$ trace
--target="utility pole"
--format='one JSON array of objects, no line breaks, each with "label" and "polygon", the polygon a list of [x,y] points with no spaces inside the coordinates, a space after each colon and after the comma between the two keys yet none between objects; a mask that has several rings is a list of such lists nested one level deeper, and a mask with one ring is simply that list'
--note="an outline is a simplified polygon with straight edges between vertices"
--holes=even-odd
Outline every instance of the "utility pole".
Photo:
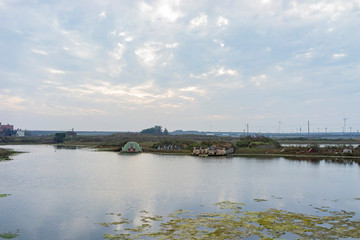
[{"label": "utility pole", "polygon": [[344,120],[343,133],[343,135],[346,131],[346,122],[349,118],[344,117],[343,120]]},{"label": "utility pole", "polygon": [[281,121],[278,121],[278,129],[280,135],[281,132]]},{"label": "utility pole", "polygon": [[249,124],[247,122],[247,133],[249,136]]},{"label": "utility pole", "polygon": [[308,138],[310,138],[310,124],[308,120]]}]

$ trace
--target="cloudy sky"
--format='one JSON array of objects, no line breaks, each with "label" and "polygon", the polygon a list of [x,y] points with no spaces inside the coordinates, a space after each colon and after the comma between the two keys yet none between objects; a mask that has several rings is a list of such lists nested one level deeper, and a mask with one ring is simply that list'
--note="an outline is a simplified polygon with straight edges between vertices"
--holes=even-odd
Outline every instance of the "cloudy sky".
[{"label": "cloudy sky", "polygon": [[360,0],[226,0],[222,1],[152,0],[143,1],[107,0],[98,1],[78,0],[0,0],[0,122],[14,124],[16,129],[97,130],[136,131],[156,125],[160,125],[169,129],[227,131],[243,131],[248,123],[250,131],[273,132],[285,132],[307,131],[307,121],[310,121],[312,131],[341,131],[346,117],[347,132],[360,130]]}]

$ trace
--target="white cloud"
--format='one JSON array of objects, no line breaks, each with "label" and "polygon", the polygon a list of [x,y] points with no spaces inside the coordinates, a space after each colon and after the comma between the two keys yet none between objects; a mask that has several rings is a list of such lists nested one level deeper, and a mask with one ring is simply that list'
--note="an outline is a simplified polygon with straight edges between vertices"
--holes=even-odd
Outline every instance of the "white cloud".
[{"label": "white cloud", "polygon": [[299,53],[295,53],[295,58],[304,59],[310,59],[314,57],[315,55],[315,50],[312,48],[310,48],[310,49],[298,52]]},{"label": "white cloud", "polygon": [[190,92],[202,95],[205,95],[206,93],[205,89],[199,88],[201,87],[194,86],[190,86],[185,88],[180,88],[179,91],[184,92]]},{"label": "white cloud", "polygon": [[60,70],[51,68],[47,68],[46,71],[52,74],[65,74],[65,71]]},{"label": "white cloud", "polygon": [[105,19],[106,17],[106,12],[104,11],[102,11],[98,16],[99,21],[101,21]]},{"label": "white cloud", "polygon": [[272,48],[270,47],[266,47],[265,50],[266,53],[270,53],[272,50]]},{"label": "white cloud", "polygon": [[78,58],[87,59],[91,59],[96,55],[97,51],[99,48],[97,45],[92,43],[92,40],[87,38],[85,34],[77,31],[68,31],[61,28],[60,26],[56,25],[58,29],[57,32],[61,34],[60,35],[58,41],[60,43],[62,43],[63,47],[64,50],[69,54]]},{"label": "white cloud", "polygon": [[324,99],[309,99],[311,100],[306,100],[305,103],[307,104],[311,104],[324,102]]},{"label": "white cloud", "polygon": [[228,119],[231,117],[228,115],[221,115],[215,114],[217,115],[209,115],[205,117],[206,119],[213,120],[221,120]]},{"label": "white cloud", "polygon": [[190,21],[190,28],[203,28],[207,26],[208,22],[208,17],[205,13],[201,13],[198,17],[194,18]]},{"label": "white cloud", "polygon": [[32,113],[49,116],[77,116],[81,115],[82,116],[104,115],[107,113],[104,111],[99,109],[88,107],[75,107],[69,106],[57,105],[41,104],[39,108],[38,106],[36,110],[33,105],[31,108],[32,109]]},{"label": "white cloud", "polygon": [[6,95],[0,94],[0,103],[2,107],[2,109],[6,109],[14,111],[21,110],[25,110],[26,108],[23,103],[29,102],[25,99],[20,97],[10,95]]},{"label": "white cloud", "polygon": [[284,68],[278,65],[275,67],[278,72],[279,70],[279,72],[284,70]]},{"label": "white cloud", "polygon": [[157,64],[161,64],[163,66],[167,66],[169,63],[174,57],[173,49],[177,48],[179,44],[180,43],[173,43],[167,44],[160,42],[147,42],[141,47],[135,50],[134,52],[137,57],[139,62],[144,65],[147,66],[153,66]]},{"label": "white cloud", "polygon": [[45,51],[36,49],[32,49],[32,52],[38,54],[43,55],[47,55],[49,54]]},{"label": "white cloud", "polygon": [[235,76],[237,75],[237,71],[236,70],[228,69],[223,68],[225,67],[221,67],[217,69],[215,76],[227,75],[231,76]]},{"label": "white cloud", "polygon": [[118,31],[114,30],[108,33],[109,36],[114,38],[116,36],[116,32]]},{"label": "white cloud", "polygon": [[124,41],[127,42],[131,42],[135,39],[131,36],[128,36],[124,38]]},{"label": "white cloud", "polygon": [[142,47],[136,50],[135,49],[135,54],[137,55],[140,62],[146,65],[154,65],[157,61],[159,57],[157,54],[160,49],[160,44],[158,43],[150,42],[152,43],[147,43]]},{"label": "white cloud", "polygon": [[135,86],[131,84],[114,84],[110,82],[102,81],[74,86],[55,86],[57,90],[61,90],[65,93],[69,93],[80,99],[89,99],[93,102],[103,104],[109,104],[118,106],[121,108],[131,105],[139,105],[145,108],[154,108],[160,105],[162,108],[178,106],[183,106],[184,101],[188,102],[190,101],[194,102],[196,97],[206,95],[206,91],[195,86],[176,89],[162,89],[152,81],[144,82]]},{"label": "white cloud", "polygon": [[134,39],[134,37],[130,35],[128,34],[130,33],[125,32],[121,32],[118,34],[121,38],[122,36],[125,42],[132,42]]},{"label": "white cloud", "polygon": [[128,33],[126,32],[120,32],[119,35],[120,37],[124,37],[128,35]]},{"label": "white cloud", "polygon": [[292,78],[291,82],[296,83],[302,82],[303,80],[303,78],[301,77],[294,77],[296,78]]},{"label": "white cloud", "polygon": [[216,25],[221,28],[224,28],[229,25],[229,20],[226,18],[221,16],[217,18]]},{"label": "white cloud", "polygon": [[118,43],[116,47],[111,54],[115,59],[119,60],[121,59],[123,54],[125,50],[125,46],[123,44],[119,43]]},{"label": "white cloud", "polygon": [[251,82],[252,82],[258,87],[259,87],[263,84],[268,81],[268,76],[264,74],[262,74],[257,76],[251,77]]},{"label": "white cloud", "polygon": [[313,20],[321,18],[328,18],[334,20],[347,13],[346,12],[353,8],[353,4],[349,1],[343,2],[345,1],[317,1],[316,3],[300,2],[293,1],[291,3],[292,7],[290,9],[287,14],[300,17],[302,18],[313,19]]},{"label": "white cloud", "polygon": [[333,56],[333,59],[339,59],[344,58],[348,55],[345,53],[335,53],[337,54],[333,54],[332,58]]},{"label": "white cloud", "polygon": [[111,77],[115,77],[119,76],[119,75],[123,70],[126,66],[125,64],[121,63],[114,62],[112,61],[108,61],[110,62],[106,65],[106,69],[100,68],[97,69],[98,72],[101,72],[106,74]]},{"label": "white cloud", "polygon": [[158,1],[151,5],[145,2],[140,2],[138,5],[140,12],[144,17],[148,18],[153,22],[161,21],[170,22],[176,22],[179,18],[183,17],[183,14],[179,9],[180,2],[177,0],[158,0]]},{"label": "white cloud", "polygon": [[210,87],[210,89],[212,89],[225,90],[225,91],[237,89],[244,88],[245,86],[242,81],[241,79],[236,79],[228,80],[230,79],[226,79],[221,81],[213,83]]},{"label": "white cloud", "polygon": [[165,48],[176,48],[180,45],[178,44],[180,43],[176,42],[171,44],[168,44],[164,45],[167,47]]},{"label": "white cloud", "polygon": [[218,67],[214,68],[208,72],[207,73],[203,73],[199,75],[190,74],[191,79],[192,78],[201,79],[205,79],[213,77],[216,77],[224,75],[233,76],[237,76],[238,74],[239,73],[235,70],[231,69],[225,69],[225,67],[221,66],[222,67]]},{"label": "white cloud", "polygon": [[214,39],[213,41],[221,47],[223,47],[221,48],[225,47],[225,45],[223,41],[222,40]]},{"label": "white cloud", "polygon": [[60,85],[60,83],[58,82],[47,80],[46,80],[42,82],[50,85]]}]

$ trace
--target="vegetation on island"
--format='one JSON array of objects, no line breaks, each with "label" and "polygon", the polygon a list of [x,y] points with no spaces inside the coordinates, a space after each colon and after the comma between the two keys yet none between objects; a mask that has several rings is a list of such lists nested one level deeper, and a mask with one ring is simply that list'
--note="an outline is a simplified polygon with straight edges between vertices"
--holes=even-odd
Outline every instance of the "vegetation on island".
[{"label": "vegetation on island", "polygon": [[264,136],[258,135],[260,136],[249,136],[241,137],[237,143],[236,144],[237,147],[240,148],[280,148],[281,146],[281,144],[273,139]]},{"label": "vegetation on island", "polygon": [[321,216],[291,212],[272,208],[262,211],[244,211],[242,207],[246,204],[226,201],[213,204],[218,207],[217,211],[209,213],[196,213],[182,209],[178,210],[167,216],[153,215],[146,211],[140,211],[140,220],[135,222],[121,216],[122,214],[110,213],[112,219],[118,218],[118,221],[106,223],[98,223],[106,227],[115,226],[121,231],[116,233],[108,233],[104,234],[104,239],[211,239],[240,239],[252,237],[256,237],[262,239],[279,239],[279,238],[293,235],[300,239],[319,239],[360,238],[360,220],[355,218],[355,212],[339,211],[329,211],[328,207],[314,208],[321,211]]}]

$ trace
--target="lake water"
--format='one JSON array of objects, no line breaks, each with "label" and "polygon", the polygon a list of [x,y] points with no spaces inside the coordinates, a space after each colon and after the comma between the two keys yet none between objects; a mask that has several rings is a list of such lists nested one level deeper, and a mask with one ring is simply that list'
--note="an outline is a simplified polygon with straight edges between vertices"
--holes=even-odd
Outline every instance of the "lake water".
[{"label": "lake water", "polygon": [[[6,197],[0,197],[0,233],[9,232],[19,232],[18,239],[103,239],[103,234],[120,227],[106,228],[95,223],[116,221],[116,216],[106,215],[106,213],[122,213],[124,217],[135,220],[139,218],[141,209],[155,214],[166,215],[178,209],[184,209],[196,211],[214,211],[212,204],[222,201],[232,201],[244,203],[247,210],[262,210],[273,208],[309,214],[322,214],[316,209],[324,206],[332,210],[342,210],[360,212],[360,188],[360,167],[356,162],[336,163],[324,160],[316,161],[303,161],[289,160],[282,158],[245,158],[241,157],[223,158],[200,158],[187,156],[158,155],[145,153],[133,155],[126,155],[110,152],[98,152],[87,148],[69,149],[59,149],[49,145],[5,146],[26,153],[13,156],[13,160],[0,162],[0,194],[12,194]],[[257,201],[253,199],[262,199],[267,201]]]}]

